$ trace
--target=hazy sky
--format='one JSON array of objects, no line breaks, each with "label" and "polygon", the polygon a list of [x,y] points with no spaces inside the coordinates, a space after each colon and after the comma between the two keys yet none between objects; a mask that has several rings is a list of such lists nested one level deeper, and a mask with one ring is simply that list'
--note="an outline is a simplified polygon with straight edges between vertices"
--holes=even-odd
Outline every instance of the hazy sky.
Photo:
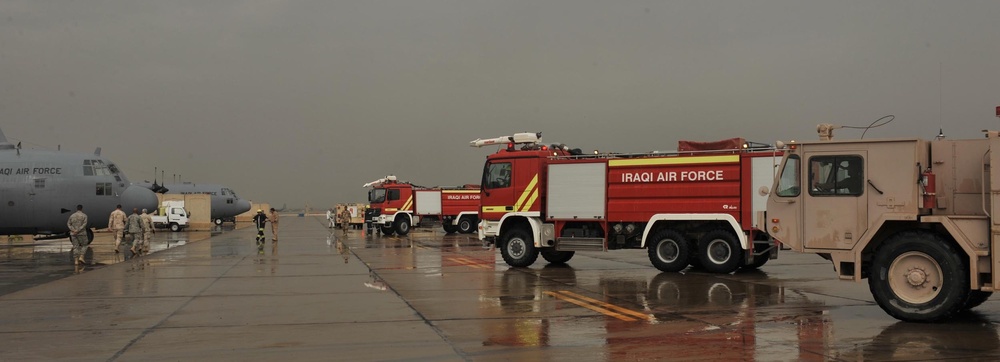
[{"label": "hazy sky", "polygon": [[[1000,1],[538,1],[323,0],[319,1],[22,1],[0,0],[0,126],[8,137],[29,147],[91,152],[98,146],[135,181],[152,180],[154,165],[188,181],[226,184],[246,198],[278,205],[325,207],[337,202],[363,201],[367,195],[361,184],[389,174],[425,186],[478,183],[484,157],[495,150],[469,148],[469,140],[540,131],[546,140],[590,150],[629,152],[676,149],[677,139],[710,140],[741,136],[756,141],[815,139],[816,123],[866,125],[887,113],[897,116],[893,124],[869,131],[867,137],[933,137],[941,127],[950,138],[981,138],[980,129],[1000,129],[994,110],[1000,101]],[[860,131],[839,130],[837,138],[859,137]]]}]

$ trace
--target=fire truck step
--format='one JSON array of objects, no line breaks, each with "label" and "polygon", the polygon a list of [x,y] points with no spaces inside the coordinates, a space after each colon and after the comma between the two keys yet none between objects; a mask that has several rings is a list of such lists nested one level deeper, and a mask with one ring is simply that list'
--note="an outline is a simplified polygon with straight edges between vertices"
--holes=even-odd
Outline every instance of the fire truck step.
[{"label": "fire truck step", "polygon": [[556,251],[606,251],[604,239],[602,238],[557,238]]}]

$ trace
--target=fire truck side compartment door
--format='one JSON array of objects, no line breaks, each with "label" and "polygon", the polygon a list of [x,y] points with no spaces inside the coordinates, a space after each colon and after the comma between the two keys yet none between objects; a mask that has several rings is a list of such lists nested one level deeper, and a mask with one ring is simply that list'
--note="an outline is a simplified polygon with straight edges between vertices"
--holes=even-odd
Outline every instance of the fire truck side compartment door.
[{"label": "fire truck side compartment door", "polygon": [[547,212],[548,218],[563,219],[605,219],[606,181],[607,171],[605,162],[589,162],[587,163],[557,164],[549,164],[547,189],[548,195]]},{"label": "fire truck side compartment door", "polygon": [[441,190],[417,190],[415,193],[415,213],[419,215],[438,215],[442,213]]}]

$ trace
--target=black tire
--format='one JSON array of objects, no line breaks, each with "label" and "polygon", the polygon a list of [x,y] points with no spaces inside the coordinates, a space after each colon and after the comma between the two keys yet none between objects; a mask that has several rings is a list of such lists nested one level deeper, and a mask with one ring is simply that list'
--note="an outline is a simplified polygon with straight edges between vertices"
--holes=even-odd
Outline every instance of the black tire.
[{"label": "black tire", "polygon": [[220,218],[216,218],[214,221],[215,225],[220,226],[223,224],[223,220]]},{"label": "black tire", "polygon": [[761,255],[755,255],[752,263],[744,266],[740,269],[749,270],[757,269],[759,268],[768,262],[769,258],[770,259],[768,254]]},{"label": "black tire", "polygon": [[537,258],[539,253],[534,244],[533,238],[529,232],[520,228],[515,228],[508,231],[502,235],[500,243],[501,254],[505,262],[512,267],[527,267],[534,263]]},{"label": "black tire", "polygon": [[442,223],[442,226],[445,232],[449,234],[454,233],[457,231],[457,227],[453,225],[450,224],[450,222],[446,221]]},{"label": "black tire", "polygon": [[173,232],[177,232],[181,229],[179,224],[175,223],[170,223],[169,229]]},{"label": "black tire", "polygon": [[476,226],[473,220],[469,217],[462,217],[458,223],[457,228],[460,233],[468,234],[473,232],[476,230]]},{"label": "black tire", "polygon": [[966,304],[969,293],[969,283],[968,268],[963,260],[965,254],[958,251],[955,247],[935,234],[917,231],[907,231],[893,236],[875,252],[870,269],[869,286],[875,300],[884,311],[897,319],[913,322],[932,322],[949,317],[961,310]]},{"label": "black tire", "polygon": [[386,236],[390,236],[394,234],[394,229],[392,226],[380,225],[379,227],[382,234]]},{"label": "black tire", "polygon": [[541,256],[548,262],[552,264],[564,264],[570,260],[575,255],[575,251],[558,251],[553,248],[547,248],[540,251]]},{"label": "black tire", "polygon": [[698,257],[702,267],[707,271],[713,273],[728,274],[738,269],[742,265],[743,250],[737,238],[731,232],[723,230],[714,230],[705,234],[698,243]]},{"label": "black tire", "polygon": [[408,216],[404,215],[404,216],[397,217],[394,223],[394,229],[396,233],[400,236],[404,236],[408,234],[410,230],[410,221]]},{"label": "black tire", "polygon": [[94,239],[94,233],[92,229],[88,227],[89,228],[86,228],[87,245],[90,245]]},{"label": "black tire", "polygon": [[989,299],[993,292],[981,291],[975,290],[970,291],[962,308],[962,310],[968,310],[976,307],[980,305]]},{"label": "black tire", "polygon": [[665,229],[657,232],[650,238],[647,246],[649,259],[654,267],[663,272],[677,272],[685,269],[688,265],[688,261],[690,253],[690,245],[680,233],[669,229]]}]

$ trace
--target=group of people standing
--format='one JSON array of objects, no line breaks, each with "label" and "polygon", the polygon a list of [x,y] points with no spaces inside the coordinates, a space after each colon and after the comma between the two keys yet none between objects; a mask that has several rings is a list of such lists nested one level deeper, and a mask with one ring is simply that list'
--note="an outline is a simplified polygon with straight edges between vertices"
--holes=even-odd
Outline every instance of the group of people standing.
[{"label": "group of people standing", "polygon": [[[138,255],[148,254],[152,235],[155,231],[151,216],[147,209],[143,209],[140,215],[138,208],[133,208],[131,215],[126,216],[121,205],[117,205],[115,210],[110,214],[108,229],[113,233],[115,242],[114,254],[122,254],[125,260],[129,260]],[[88,223],[88,217],[83,211],[83,205],[77,205],[77,211],[70,216],[67,225],[70,231],[70,239],[74,247],[74,261],[77,265],[88,264],[84,257],[89,241],[86,231]]]},{"label": "group of people standing", "polygon": [[263,254],[265,241],[264,231],[267,223],[271,223],[272,235],[272,246],[274,246],[278,240],[278,234],[279,218],[278,214],[274,208],[270,208],[270,213],[266,216],[262,209],[258,209],[256,214],[252,220],[258,231],[256,239],[256,244],[259,254]]},{"label": "group of people standing", "polygon": [[332,229],[336,227],[338,223],[342,228],[345,234],[346,234],[350,226],[351,220],[351,213],[345,208],[338,214],[335,213],[334,209],[328,209],[326,215],[329,222],[329,226],[328,228]]}]

